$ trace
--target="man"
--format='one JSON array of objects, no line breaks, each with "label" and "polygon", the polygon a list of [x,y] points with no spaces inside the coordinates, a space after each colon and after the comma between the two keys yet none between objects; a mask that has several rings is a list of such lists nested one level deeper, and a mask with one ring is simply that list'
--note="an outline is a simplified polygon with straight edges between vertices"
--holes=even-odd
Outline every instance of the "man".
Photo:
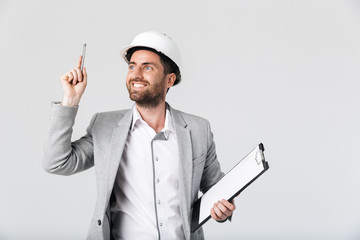
[{"label": "man", "polygon": [[[49,133],[44,150],[44,169],[52,174],[71,175],[95,166],[97,186],[97,202],[87,239],[204,239],[202,228],[191,234],[190,230],[191,215],[193,203],[197,200],[199,191],[205,192],[223,176],[216,154],[210,126],[207,120],[175,110],[168,105],[165,100],[168,89],[181,81],[181,63],[179,51],[174,42],[168,36],[155,32],[145,32],[136,36],[130,45],[122,50],[122,55],[129,65],[126,81],[130,99],[136,102],[131,110],[97,113],[92,119],[85,135],[77,141],[71,142],[72,129],[80,100],[87,83],[86,67],[80,70],[81,56],[76,68],[63,75],[61,79],[64,95],[61,104],[53,104],[51,112]],[[213,219],[222,222],[232,215],[236,205],[223,199],[215,203],[210,213]]]}]

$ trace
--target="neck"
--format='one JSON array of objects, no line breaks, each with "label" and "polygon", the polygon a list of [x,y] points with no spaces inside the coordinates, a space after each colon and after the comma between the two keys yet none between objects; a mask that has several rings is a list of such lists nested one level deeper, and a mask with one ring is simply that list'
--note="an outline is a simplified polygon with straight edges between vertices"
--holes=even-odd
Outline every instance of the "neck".
[{"label": "neck", "polygon": [[146,107],[136,104],[136,107],[142,118],[150,127],[154,129],[157,134],[159,132],[164,128],[165,124],[166,110],[166,106],[165,101],[160,102],[157,106],[150,107]]}]

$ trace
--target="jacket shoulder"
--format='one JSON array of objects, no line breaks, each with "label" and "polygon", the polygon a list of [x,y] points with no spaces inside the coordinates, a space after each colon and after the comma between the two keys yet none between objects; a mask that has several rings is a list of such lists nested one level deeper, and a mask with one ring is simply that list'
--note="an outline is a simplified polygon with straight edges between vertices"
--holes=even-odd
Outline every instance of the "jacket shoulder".
[{"label": "jacket shoulder", "polygon": [[103,116],[122,116],[126,114],[127,112],[131,110],[132,109],[124,109],[122,110],[117,110],[111,111],[99,112],[96,114]]},{"label": "jacket shoulder", "polygon": [[185,123],[193,127],[205,127],[209,125],[209,121],[206,119],[202,117],[188,113],[174,109],[173,110],[177,112],[178,116],[179,114],[182,119],[183,119]]},{"label": "jacket shoulder", "polygon": [[132,110],[130,109],[125,109],[123,110],[109,111],[96,113],[96,121],[99,122],[104,122],[110,125],[113,123],[113,124],[117,124],[124,116],[124,115],[130,111]]}]

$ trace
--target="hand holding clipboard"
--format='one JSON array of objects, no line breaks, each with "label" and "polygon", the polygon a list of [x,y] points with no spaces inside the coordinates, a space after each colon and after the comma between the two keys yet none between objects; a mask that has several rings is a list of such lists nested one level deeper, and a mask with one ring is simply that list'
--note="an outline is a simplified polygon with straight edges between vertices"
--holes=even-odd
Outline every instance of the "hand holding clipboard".
[{"label": "hand holding clipboard", "polygon": [[215,202],[216,202],[220,199],[226,199],[230,202],[247,187],[266,171],[269,169],[269,165],[265,160],[263,143],[261,143],[239,162],[217,183],[211,188],[199,199],[194,203],[193,208],[191,227],[191,231],[194,232],[206,222],[210,219],[210,210]]}]

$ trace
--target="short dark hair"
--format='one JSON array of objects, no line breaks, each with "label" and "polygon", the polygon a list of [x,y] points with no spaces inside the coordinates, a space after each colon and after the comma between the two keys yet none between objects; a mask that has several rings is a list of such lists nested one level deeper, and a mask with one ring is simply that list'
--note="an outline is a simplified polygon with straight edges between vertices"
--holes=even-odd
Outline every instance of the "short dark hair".
[{"label": "short dark hair", "polygon": [[164,74],[174,73],[176,75],[176,79],[175,80],[174,85],[176,85],[181,81],[181,77],[180,70],[176,63],[173,61],[168,57],[161,52],[158,51],[152,48],[146,47],[134,47],[132,48],[131,48],[127,51],[126,56],[127,61],[130,62],[131,57],[135,51],[142,50],[147,50],[155,53],[158,55],[159,55],[162,66],[163,64],[164,70]]}]

